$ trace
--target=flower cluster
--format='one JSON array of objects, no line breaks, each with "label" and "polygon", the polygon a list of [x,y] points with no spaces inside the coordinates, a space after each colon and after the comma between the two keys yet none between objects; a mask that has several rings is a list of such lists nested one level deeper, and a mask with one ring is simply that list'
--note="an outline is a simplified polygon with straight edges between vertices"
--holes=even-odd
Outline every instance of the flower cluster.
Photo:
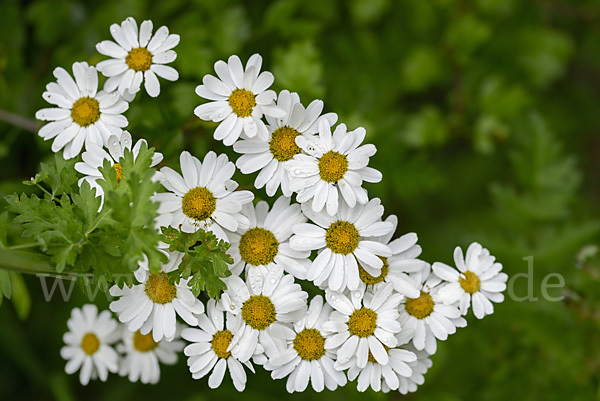
[{"label": "flower cluster", "polygon": [[[206,75],[195,93],[206,100],[193,111],[201,119],[218,123],[213,137],[240,155],[234,164],[227,155],[209,152],[200,159],[185,151],[180,154],[180,172],[164,166],[153,176],[165,189],[151,197],[159,205],[155,228],[171,227],[190,234],[202,229],[231,244],[231,276],[222,278],[227,287],[218,300],[211,299],[206,305],[194,296],[183,276],[176,284],[168,277],[183,260],[184,254],[159,246],[167,259],[158,272],[151,272],[145,260],[135,272],[136,285],[120,288],[114,285],[109,292],[116,298],[109,306],[121,323],[117,323],[107,310],[99,314],[93,304],[73,311],[61,356],[69,360],[65,369],[70,374],[80,369],[81,384],[114,371],[145,383],[157,383],[160,372],[158,361],[173,364],[182,348],[194,380],[207,376],[210,388],[219,386],[228,370],[236,390],[244,390],[248,372],[260,364],[275,379],[286,379],[288,392],[304,391],[310,384],[315,391],[332,390],[356,379],[358,390],[413,392],[423,381],[438,343],[468,324],[465,318],[471,305],[477,319],[493,313],[493,303],[502,302],[507,278],[489,251],[477,243],[470,244],[465,256],[459,246],[453,255],[456,268],[437,262],[432,265],[419,259],[421,252],[415,232],[394,237],[399,222],[393,214],[384,218],[384,208],[379,198],[370,198],[363,184],[381,182],[382,174],[367,165],[376,152],[375,145],[365,143],[366,129],[349,130],[334,113],[323,113],[324,103],[315,99],[306,108],[296,93],[270,91],[275,76],[262,70],[262,58],[255,53],[244,66],[237,55],[214,65],[216,76]],[[135,20],[130,18],[110,30],[115,41],[99,42],[98,51],[113,58],[92,67],[80,62],[73,65],[74,80],[61,67],[54,70],[58,82],[49,84],[43,98],[59,108],[39,110],[38,118],[52,121],[39,131],[45,139],[55,138],[52,149],[56,152],[64,148],[64,158],[77,157],[85,142],[86,150],[76,168],[102,197],[100,167],[108,160],[121,181],[119,159],[132,145],[131,135],[122,130],[128,122],[122,115],[143,81],[149,95],[159,95],[157,76],[176,81],[177,71],[164,65],[176,59],[173,48],[180,39],[162,26],[152,37],[152,22],[144,21],[138,30]],[[256,174],[254,187],[264,189],[274,202],[254,202],[253,192],[239,189],[234,177],[238,168],[242,174]],[[323,292],[310,299],[300,284],[308,280]],[[96,69],[108,78],[99,93]],[[153,167],[163,158],[155,154]]]}]

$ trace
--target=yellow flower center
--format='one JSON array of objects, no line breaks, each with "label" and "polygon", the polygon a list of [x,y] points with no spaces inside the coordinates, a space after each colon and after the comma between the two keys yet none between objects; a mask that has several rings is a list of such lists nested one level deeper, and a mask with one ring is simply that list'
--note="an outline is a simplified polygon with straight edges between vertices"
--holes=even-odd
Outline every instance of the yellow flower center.
[{"label": "yellow flower center", "polygon": [[[370,350],[369,349],[368,358],[368,362],[370,362],[375,364],[379,363],[377,361],[372,354]],[[390,348],[387,346],[383,344],[382,344],[386,352],[388,352]]]},{"label": "yellow flower center", "polygon": [[145,285],[145,291],[149,299],[155,303],[160,304],[166,304],[171,302],[177,295],[177,288],[174,284],[169,283],[169,279],[166,273],[160,272],[161,273],[151,274]]},{"label": "yellow flower center", "polygon": [[359,233],[353,224],[345,221],[336,221],[327,229],[325,237],[326,245],[332,252],[345,255],[353,252],[357,247],[359,243]]},{"label": "yellow flower center", "polygon": [[247,117],[252,115],[253,108],[256,106],[255,95],[250,91],[243,89],[237,89],[233,90],[229,97],[228,101],[234,113],[240,117]]},{"label": "yellow flower center", "polygon": [[365,307],[363,307],[354,311],[351,315],[347,324],[350,334],[360,337],[367,337],[371,336],[374,332],[376,327],[377,316],[377,312]]},{"label": "yellow flower center", "polygon": [[325,182],[335,183],[344,177],[344,175],[348,169],[348,162],[346,156],[334,151],[329,151],[322,156],[318,164],[320,176]]},{"label": "yellow flower center", "polygon": [[136,350],[140,352],[147,352],[151,351],[157,347],[158,343],[154,341],[151,330],[148,334],[141,334],[140,330],[138,330],[134,333],[133,340],[133,345]]},{"label": "yellow flower center", "polygon": [[324,343],[325,345],[325,339],[317,329],[311,328],[313,329],[305,329],[297,334],[293,342],[293,346],[301,359],[309,361],[320,359],[325,353]]},{"label": "yellow flower center", "polygon": [[117,179],[117,184],[120,184],[121,180],[123,176],[122,167],[120,163],[116,163],[114,164],[113,165],[114,170],[115,168]]},{"label": "yellow flower center", "polygon": [[86,127],[93,124],[99,120],[101,115],[99,102],[94,98],[86,97],[82,97],[73,103],[71,110],[71,117],[73,121],[77,124],[82,127]]},{"label": "yellow flower center", "polygon": [[481,281],[477,275],[470,271],[466,271],[464,274],[465,278],[459,276],[459,282],[462,288],[469,294],[473,294],[479,291],[481,287]]},{"label": "yellow flower center", "polygon": [[367,285],[373,285],[378,283],[383,282],[389,271],[389,267],[388,262],[386,257],[378,257],[383,261],[383,265],[379,276],[372,276],[362,267],[360,263],[358,263],[359,275],[360,279]]},{"label": "yellow flower center", "polygon": [[226,359],[230,357],[231,353],[227,350],[233,337],[232,331],[227,330],[217,331],[214,335],[211,342],[211,346],[216,355],[220,358]]},{"label": "yellow flower center", "polygon": [[88,332],[83,337],[81,343],[81,347],[84,352],[88,355],[92,355],[93,354],[98,350],[100,346],[100,342],[98,338],[94,333]]},{"label": "yellow flower center", "polygon": [[196,187],[187,192],[182,199],[182,210],[185,215],[198,221],[204,221],[210,217],[216,209],[216,199],[212,193],[205,187]]},{"label": "yellow flower center", "polygon": [[428,316],[433,312],[434,307],[434,303],[431,296],[427,293],[422,291],[418,298],[407,298],[405,306],[406,312],[415,317],[419,319],[423,319]]},{"label": "yellow flower center", "polygon": [[128,55],[126,57],[126,63],[131,70],[143,72],[151,68],[152,62],[152,54],[148,49],[141,47],[138,48],[135,48],[129,51]]},{"label": "yellow flower center", "polygon": [[275,308],[271,300],[267,297],[263,295],[255,295],[250,297],[247,301],[245,301],[242,307],[242,319],[252,328],[258,330],[264,330],[276,320],[276,313]]},{"label": "yellow flower center", "polygon": [[278,242],[272,232],[262,228],[255,227],[250,229],[243,234],[240,240],[239,247],[239,251],[242,259],[248,263],[255,266],[260,265],[267,265],[273,261],[278,252]]},{"label": "yellow flower center", "polygon": [[295,138],[301,134],[296,130],[288,126],[284,126],[277,129],[273,132],[271,141],[269,142],[270,151],[275,159],[280,162],[284,162],[292,159],[295,155],[300,153],[301,149],[296,145]]}]

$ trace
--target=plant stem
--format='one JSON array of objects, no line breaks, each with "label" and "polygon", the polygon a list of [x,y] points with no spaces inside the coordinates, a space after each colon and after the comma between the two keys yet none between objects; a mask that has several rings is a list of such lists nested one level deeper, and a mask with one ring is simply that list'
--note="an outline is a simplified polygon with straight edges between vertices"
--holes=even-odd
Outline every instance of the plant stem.
[{"label": "plant stem", "polygon": [[30,132],[37,133],[41,124],[34,120],[0,109],[0,121],[4,121],[10,124]]},{"label": "plant stem", "polygon": [[57,273],[49,258],[38,254],[22,252],[9,249],[4,249],[0,248],[0,269],[8,270],[22,273],[31,274],[50,273],[55,274]]}]

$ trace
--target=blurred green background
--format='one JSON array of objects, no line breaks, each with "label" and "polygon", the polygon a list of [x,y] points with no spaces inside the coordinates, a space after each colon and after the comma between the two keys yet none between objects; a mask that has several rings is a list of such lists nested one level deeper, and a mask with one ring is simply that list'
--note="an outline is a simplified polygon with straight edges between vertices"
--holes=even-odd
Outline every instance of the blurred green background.
[{"label": "blurred green background", "polygon": [[[470,314],[468,327],[440,343],[424,385],[413,395],[357,393],[353,383],[333,393],[286,395],[284,380],[272,381],[262,369],[249,378],[246,392],[238,396],[227,377],[219,391],[208,390],[206,380],[192,381],[183,358],[176,366],[162,368],[162,380],[157,386],[146,386],[112,375],[107,382],[81,387],[76,376],[66,376],[59,352],[71,307],[86,303],[78,288],[68,304],[56,296],[46,303],[37,277],[13,278],[13,302],[5,300],[0,308],[0,400],[87,400],[172,399],[195,401],[241,397],[247,400],[277,400],[282,398],[343,400],[392,399],[452,401],[457,400],[600,400],[600,264],[596,246],[600,241],[600,181],[600,3],[596,0],[441,0],[419,1],[367,0],[187,1],[111,0],[92,2],[69,0],[1,0],[0,15],[0,195],[32,190],[20,183],[36,173],[40,162],[51,158],[50,145],[36,135],[35,111],[48,105],[40,97],[56,65],[68,69],[75,60],[95,64],[104,58],[95,51],[95,44],[109,38],[109,25],[131,17],[154,20],[155,29],[164,24],[181,36],[174,65],[182,77],[175,85],[161,80],[161,96],[154,100],[141,93],[126,113],[134,139],[144,137],[164,155],[167,164],[178,169],[178,154],[184,147],[200,158],[210,149],[236,155],[212,139],[213,126],[194,117],[192,109],[203,101],[193,93],[204,74],[213,73],[213,62],[237,53],[244,60],[257,51],[264,57],[263,67],[275,73],[275,90],[297,91],[305,105],[316,98],[324,99],[326,111],[334,111],[350,128],[367,127],[367,140],[379,148],[371,164],[383,172],[383,182],[368,187],[371,196],[380,196],[388,212],[399,215],[398,235],[417,231],[425,260],[451,263],[453,248],[478,241],[491,250],[510,276],[528,271],[527,258],[532,261],[532,277],[517,277],[512,288],[521,301],[509,298],[496,307],[496,313],[479,322]],[[542,285],[560,283],[550,272],[562,275],[565,285],[542,292]],[[236,176],[242,185],[251,186],[254,176]],[[107,302],[100,296],[98,304],[106,308]]]}]

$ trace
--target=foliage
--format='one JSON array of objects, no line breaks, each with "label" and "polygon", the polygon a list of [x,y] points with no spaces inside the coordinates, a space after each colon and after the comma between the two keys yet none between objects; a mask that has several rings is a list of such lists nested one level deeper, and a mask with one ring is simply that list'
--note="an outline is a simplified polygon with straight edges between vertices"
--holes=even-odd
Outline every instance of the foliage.
[{"label": "foliage", "polygon": [[157,206],[149,199],[158,186],[151,180],[155,170],[150,168],[151,158],[154,152],[144,144],[135,160],[132,151],[126,151],[121,163],[125,179],[118,183],[115,170],[106,159],[102,171],[105,181],[101,184],[105,194],[105,202],[100,212],[102,200],[84,179],[78,188],[74,160],[66,161],[58,153],[53,164],[42,163],[40,172],[27,183],[43,190],[43,199],[35,195],[13,194],[6,197],[7,210],[17,215],[13,221],[23,226],[22,237],[31,237],[43,252],[48,255],[57,273],[76,273],[82,284],[87,283],[87,273],[93,274],[92,283],[97,283],[104,292],[111,283],[132,285],[135,277],[131,274],[137,267],[137,262],[147,255],[151,269],[158,270],[164,256],[156,250],[158,235],[153,228]]},{"label": "foliage", "polygon": [[169,245],[169,251],[178,251],[184,254],[182,260],[177,269],[169,273],[170,282],[178,282],[181,278],[186,279],[190,278],[189,284],[195,296],[199,295],[201,291],[206,291],[209,296],[216,299],[226,287],[221,278],[227,277],[231,275],[228,264],[233,264],[233,259],[226,253],[230,245],[219,239],[211,232],[200,229],[193,233],[186,233],[171,227],[161,227],[162,235],[161,240]]}]

